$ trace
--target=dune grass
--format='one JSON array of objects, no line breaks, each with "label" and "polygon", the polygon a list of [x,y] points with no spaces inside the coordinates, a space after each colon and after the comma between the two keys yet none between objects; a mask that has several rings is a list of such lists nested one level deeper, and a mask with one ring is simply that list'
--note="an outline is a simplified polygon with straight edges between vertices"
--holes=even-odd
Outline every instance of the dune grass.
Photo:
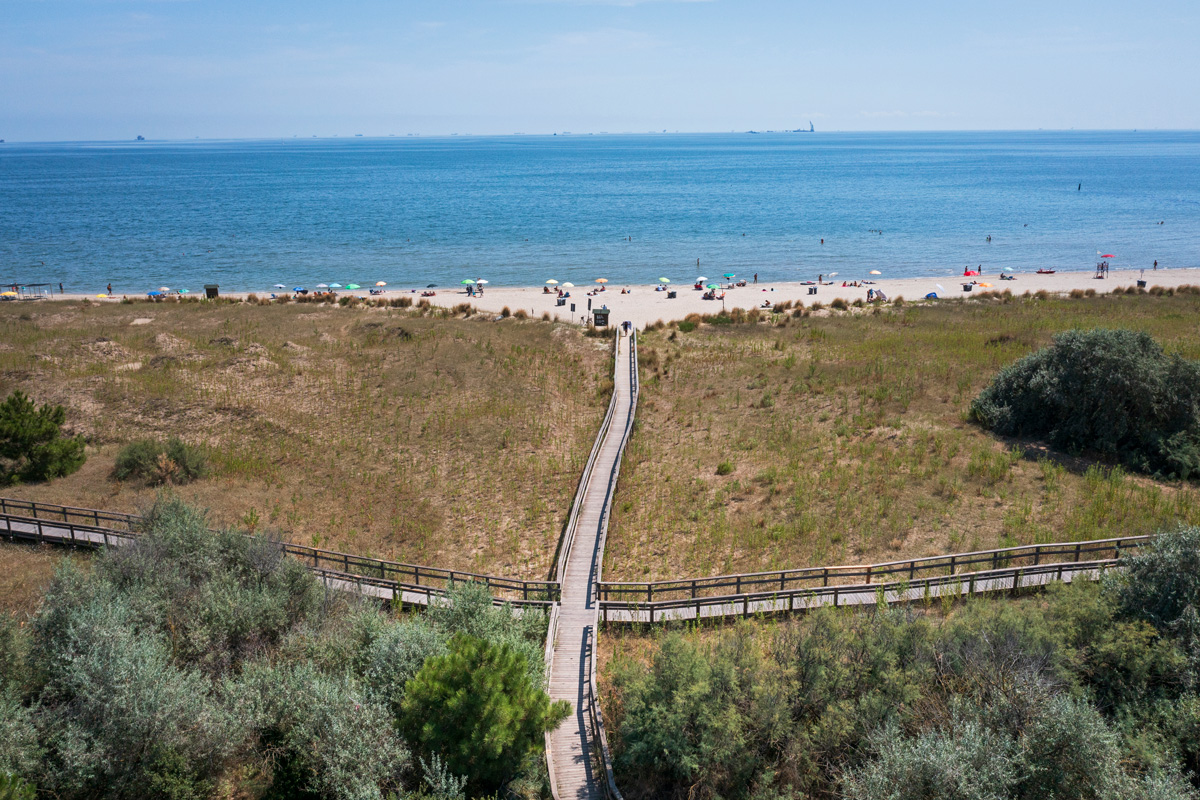
[{"label": "dune grass", "polygon": [[23,621],[36,610],[58,566],[64,559],[71,558],[76,565],[85,569],[90,565],[90,551],[82,550],[72,552],[49,545],[34,545],[0,541],[0,592],[0,617],[8,616]]},{"label": "dune grass", "polygon": [[48,303],[32,306],[0,303],[0,397],[20,387],[36,399],[66,405],[68,428],[88,436],[88,462],[77,474],[46,484],[2,488],[7,495],[67,504],[136,512],[156,491],[138,482],[118,483],[111,475],[120,446],[135,439],[177,437],[206,449],[210,477],[176,490],[187,500],[209,508],[215,523],[274,528],[300,543],[452,568],[534,577],[547,574],[576,483],[607,403],[611,357],[608,341],[584,338],[576,328],[539,322],[493,321],[459,310],[359,308],[306,304],[268,305],[195,303],[111,305]]},{"label": "dune grass", "polygon": [[999,368],[1048,343],[1055,332],[1074,327],[1125,327],[1149,332],[1171,352],[1200,359],[1200,296],[1184,295],[997,298],[861,312],[777,315],[757,324],[704,324],[687,334],[671,326],[645,331],[641,340],[642,393],[637,426],[625,457],[607,542],[604,575],[608,580],[638,580],[896,559],[991,547],[1148,533],[1176,520],[1200,522],[1200,491],[1195,483],[1183,485],[1127,474],[1119,468],[1048,450],[1038,442],[1000,440],[965,420],[969,403]]}]

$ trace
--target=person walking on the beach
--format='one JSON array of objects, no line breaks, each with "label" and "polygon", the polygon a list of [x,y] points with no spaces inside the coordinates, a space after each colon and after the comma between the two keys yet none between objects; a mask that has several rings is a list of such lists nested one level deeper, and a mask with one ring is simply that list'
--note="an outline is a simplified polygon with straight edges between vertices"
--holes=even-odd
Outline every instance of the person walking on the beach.
[{"label": "person walking on the beach", "polygon": [[757,284],[758,280],[758,274],[754,272],[753,279],[754,284]]},{"label": "person walking on the beach", "polygon": [[1156,270],[1157,268],[1157,261],[1156,259],[1153,263],[1153,269]]},{"label": "person walking on the beach", "polygon": [[107,293],[110,297],[112,294],[112,287],[110,282],[107,286]]}]

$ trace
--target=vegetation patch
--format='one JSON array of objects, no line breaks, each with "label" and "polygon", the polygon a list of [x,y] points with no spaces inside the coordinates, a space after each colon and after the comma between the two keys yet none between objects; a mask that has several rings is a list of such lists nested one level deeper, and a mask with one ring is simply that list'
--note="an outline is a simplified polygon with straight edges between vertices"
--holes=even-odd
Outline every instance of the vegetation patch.
[{"label": "vegetation patch", "polygon": [[[612,581],[638,581],[828,565],[881,562],[998,547],[1147,534],[1179,522],[1200,524],[1200,485],[1144,474],[1093,449],[1073,455],[1037,436],[1001,439],[969,418],[971,404],[1004,368],[1051,343],[1063,330],[1099,328],[1143,330],[1184,361],[1200,359],[1200,296],[1178,292],[1174,295],[1106,295],[1086,299],[1014,297],[1007,303],[964,301],[894,307],[880,313],[782,316],[771,325],[702,326],[686,336],[652,330],[639,333],[640,391],[638,418],[623,461],[606,547],[604,573]],[[716,476],[715,465],[727,460],[738,466],[734,476]]]},{"label": "vegetation patch", "polygon": [[[458,586],[445,604],[400,621],[371,604],[330,592],[271,538],[210,530],[206,515],[165,494],[149,512],[135,542],[96,555],[89,575],[68,564],[58,571],[33,619],[0,617],[0,772],[36,787],[43,795],[63,798],[236,797],[380,800],[388,796],[416,797],[428,789],[444,800],[462,799],[465,785],[478,794],[525,798],[543,797],[546,777],[539,755],[545,731],[563,717],[543,691],[545,616],[533,610],[516,617],[508,607],[495,607],[481,585]],[[417,716],[446,723],[439,726],[436,752],[406,724]],[[456,658],[478,667],[448,674],[442,666]],[[469,696],[443,691],[446,686],[464,686]]]},{"label": "vegetation patch", "polygon": [[1184,479],[1200,476],[1200,363],[1167,354],[1148,334],[1125,330],[1070,330],[1057,335],[1050,346],[1029,355],[1001,371],[971,405],[971,417],[990,430],[1005,436],[1030,436],[1047,439],[1052,445],[1071,453],[1094,452],[1137,471]]},{"label": "vegetation patch", "polygon": [[164,442],[148,439],[137,440],[123,447],[117,455],[114,476],[117,480],[141,479],[151,485],[183,485],[204,477],[208,470],[207,456],[201,448],[186,443],[175,436]]},{"label": "vegetation patch", "polygon": [[67,436],[61,431],[66,418],[66,410],[61,406],[46,404],[38,406],[23,391],[15,390],[0,405],[0,485],[48,480],[68,475],[78,470],[86,460],[83,436]]},{"label": "vegetation patch", "polygon": [[1162,536],[1155,545],[1129,560],[1129,571],[1100,583],[1057,584],[1045,594],[1018,599],[974,599],[855,610],[828,608],[788,622],[739,622],[727,626],[645,635],[632,631],[608,631],[602,640],[607,658],[602,681],[619,786],[626,798],[785,798],[1034,800],[1050,797],[1159,800],[1196,798],[1196,770],[1200,763],[1200,650],[1196,646],[1196,607],[1200,607],[1200,528],[1184,527]]}]

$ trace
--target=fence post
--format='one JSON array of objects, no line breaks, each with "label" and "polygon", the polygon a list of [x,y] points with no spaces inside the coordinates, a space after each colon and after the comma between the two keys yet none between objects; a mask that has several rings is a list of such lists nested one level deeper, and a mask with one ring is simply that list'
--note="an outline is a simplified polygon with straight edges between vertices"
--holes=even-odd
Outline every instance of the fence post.
[{"label": "fence post", "polygon": [[694,600],[697,596],[697,583],[696,579],[692,579],[691,584],[691,596]]},{"label": "fence post", "polygon": [[950,561],[950,574],[951,576],[955,575],[956,560],[956,556],[952,555]]},{"label": "fence post", "polygon": [[910,562],[910,571],[909,580],[912,581],[915,576],[915,559]]},{"label": "fence post", "polygon": [[1079,562],[1081,553],[1081,544],[1076,544],[1075,549],[1074,560],[1077,564]]},{"label": "fence post", "polygon": [[866,573],[866,583],[869,584],[871,583],[872,567],[868,565]]},{"label": "fence post", "polygon": [[829,571],[827,567],[823,569],[823,586],[826,587],[829,585]]},{"label": "fence post", "polygon": [[1040,558],[1041,546],[1039,545],[1035,547],[1035,555],[1034,564],[1035,566],[1040,564]]},{"label": "fence post", "polygon": [[975,573],[971,573],[969,579],[968,594],[973,595],[975,592]]},{"label": "fence post", "polygon": [[649,582],[646,585],[646,599],[648,603],[653,601],[652,595],[653,589],[653,584]]},{"label": "fence post", "polygon": [[835,585],[833,595],[833,604],[836,609],[838,605],[839,588]]}]

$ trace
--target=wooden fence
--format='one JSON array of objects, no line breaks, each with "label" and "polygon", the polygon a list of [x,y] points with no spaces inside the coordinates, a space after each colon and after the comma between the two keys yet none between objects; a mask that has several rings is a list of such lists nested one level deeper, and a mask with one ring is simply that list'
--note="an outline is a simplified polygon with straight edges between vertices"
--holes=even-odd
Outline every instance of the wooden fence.
[{"label": "wooden fence", "polygon": [[[557,581],[533,581],[377,559],[279,541],[280,548],[314,570],[381,582],[405,592],[425,596],[444,593],[453,583],[476,582],[484,584],[495,598],[519,604],[544,605],[546,601],[556,601],[560,595],[560,587]],[[141,516],[0,498],[0,529],[7,538],[83,547],[98,548],[124,543],[136,537]]]},{"label": "wooden fence", "polygon": [[650,582],[602,582],[597,585],[601,603],[616,602],[650,604],[666,601],[737,597],[745,595],[794,593],[843,586],[897,582],[1007,568],[1034,567],[1046,564],[1114,559],[1147,543],[1153,537],[1147,535],[1081,542],[1033,545],[921,558],[875,564],[821,567]]},{"label": "wooden fence", "polygon": [[823,606],[872,605],[881,601],[890,604],[990,593],[1016,592],[1079,578],[1091,580],[1099,578],[1104,572],[1119,565],[1119,557],[1077,562],[1072,561],[930,576],[876,583],[843,584],[713,596],[686,597],[649,602],[627,601],[601,601],[599,614],[606,623],[659,623],[681,620],[696,620],[794,613]]}]

